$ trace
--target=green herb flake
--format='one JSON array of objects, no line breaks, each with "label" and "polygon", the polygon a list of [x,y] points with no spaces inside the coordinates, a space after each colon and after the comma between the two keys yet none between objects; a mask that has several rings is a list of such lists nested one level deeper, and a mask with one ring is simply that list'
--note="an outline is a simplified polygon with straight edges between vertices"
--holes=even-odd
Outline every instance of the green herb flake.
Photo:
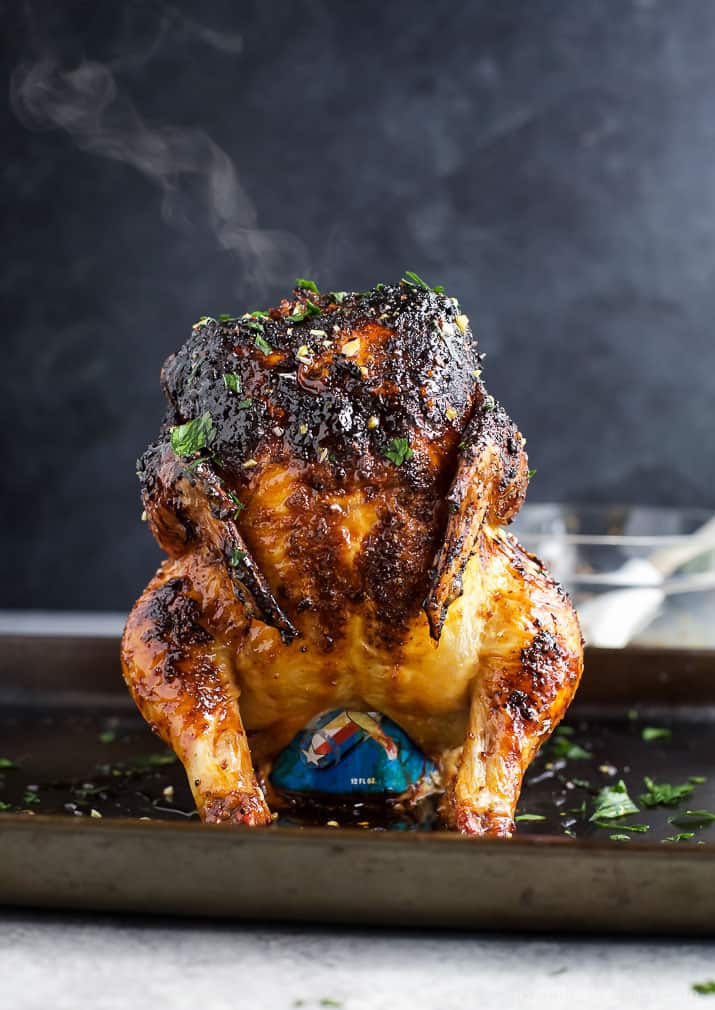
[{"label": "green herb flake", "polygon": [[563,728],[560,734],[557,729],[549,744],[549,756],[555,759],[576,760],[586,760],[592,758],[592,753],[584,748],[568,739],[568,735],[563,735]]},{"label": "green herb flake", "polygon": [[229,322],[237,318],[231,314],[225,313],[219,314],[218,321],[224,323]]},{"label": "green herb flake", "polygon": [[689,776],[689,782],[695,785],[704,784],[707,780],[706,776],[699,775]]},{"label": "green herb flake", "polygon": [[229,496],[235,507],[233,514],[233,520],[237,521],[240,514],[245,507],[245,505],[237,496],[234,492],[228,492]]},{"label": "green herb flake", "polygon": [[23,796],[22,802],[25,806],[36,805],[40,803],[40,799],[36,792],[28,789],[25,792]]},{"label": "green herb flake", "polygon": [[644,833],[650,830],[650,825],[632,824],[614,824],[613,821],[602,821],[598,820],[593,822],[596,826],[606,828],[610,830],[616,827],[623,831],[634,833]]},{"label": "green herb flake", "polygon": [[589,780],[580,778],[572,777],[571,781],[573,785],[579,788],[589,790],[591,789],[591,784]]},{"label": "green herb flake", "polygon": [[491,395],[487,395],[483,401],[482,408],[485,412],[489,412],[494,411],[496,407],[496,403],[495,398]]},{"label": "green herb flake", "polygon": [[650,742],[669,739],[672,737],[672,731],[667,728],[649,726],[642,729],[641,738],[646,742]]},{"label": "green herb flake", "polygon": [[253,400],[251,397],[247,397],[240,400],[236,405],[238,409],[246,409],[251,406]]},{"label": "green herb flake", "polygon": [[287,318],[292,322],[301,322],[310,317],[316,316],[321,314],[321,308],[309,299],[306,299],[304,307],[295,311],[294,313]]},{"label": "green herb flake", "polygon": [[234,548],[229,559],[229,562],[232,567],[238,567],[245,560],[247,556],[247,552],[238,548]]},{"label": "green herb flake", "polygon": [[103,744],[109,744],[113,743],[116,739],[116,734],[114,730],[105,730],[100,733],[98,737],[99,742]]},{"label": "green herb flake", "polygon": [[12,770],[17,769],[18,765],[10,759],[5,757],[0,757],[0,770]]},{"label": "green herb flake", "polygon": [[260,335],[264,334],[264,324],[258,319],[252,318],[244,322],[244,326],[251,331]]},{"label": "green herb flake", "polygon": [[331,300],[337,304],[342,304],[349,293],[345,291],[333,291],[329,293]]},{"label": "green herb flake", "polygon": [[629,795],[624,780],[620,780],[614,784],[605,786],[601,789],[594,800],[594,811],[589,819],[593,822],[603,819],[610,820],[639,812],[638,808]]},{"label": "green herb flake", "polygon": [[206,325],[210,323],[216,323],[216,318],[209,316],[205,315],[200,317],[198,321],[194,323],[192,328],[196,329]]},{"label": "green herb flake", "polygon": [[694,792],[694,785],[690,783],[685,783],[677,785],[664,784],[656,784],[651,778],[646,776],[644,781],[647,791],[639,797],[641,802],[647,807],[664,806],[676,806],[683,800],[689,797]]},{"label": "green herb flake", "polygon": [[269,313],[263,310],[254,310],[247,314],[248,315],[255,318],[270,318]]},{"label": "green herb flake", "polygon": [[710,994],[715,994],[715,980],[706,980],[708,981],[694,983],[692,986],[692,990],[696,993],[703,995]]},{"label": "green herb flake", "polygon": [[398,437],[392,439],[382,454],[395,465],[400,466],[405,462],[411,460],[414,454],[406,437]]},{"label": "green herb flake", "polygon": [[180,457],[189,457],[202,450],[213,440],[215,432],[210,412],[206,412],[199,417],[180,425],[172,427],[170,432],[171,446],[176,455]]},{"label": "green herb flake", "polygon": [[329,997],[325,997],[320,1000],[320,1007],[339,1008],[343,1006],[342,1002]]},{"label": "green herb flake", "polygon": [[317,285],[314,281],[303,278],[297,278],[295,282],[296,289],[309,290],[316,294],[320,293]]},{"label": "green herb flake", "polygon": [[694,836],[694,832],[683,832],[667,837],[662,840],[665,843],[675,843],[692,839]]},{"label": "green herb flake", "polygon": [[629,835],[625,834],[620,834],[617,833],[608,835],[611,841],[623,842],[624,841],[629,842],[631,839]]},{"label": "green herb flake", "polygon": [[264,337],[259,334],[255,338],[255,345],[264,355],[268,355],[272,353],[273,349],[270,344],[266,341]]},{"label": "green herb flake", "polygon": [[669,823],[675,826],[696,827],[702,827],[711,824],[715,821],[715,814],[705,810],[687,810],[667,818]]},{"label": "green herb flake", "polygon": [[[134,768],[145,768],[162,767],[172,765],[177,762],[177,758],[175,754],[170,752],[161,753],[139,756],[133,759],[131,763]],[[120,771],[119,774],[125,774]]]},{"label": "green herb flake", "polygon": [[440,286],[432,287],[425,282],[419,275],[412,271],[405,271],[405,275],[402,279],[402,283],[403,283],[410,287],[435,292],[433,293],[444,294],[444,286]]},{"label": "green herb flake", "polygon": [[516,815],[515,820],[517,822],[541,822],[547,819],[544,815],[533,814],[527,813]]},{"label": "green herb flake", "polygon": [[225,373],[223,376],[223,382],[226,389],[236,394],[241,393],[241,379],[239,374],[235,373]]},{"label": "green herb flake", "polygon": [[529,480],[530,480],[536,475],[537,471],[536,469],[528,469],[527,474]]}]

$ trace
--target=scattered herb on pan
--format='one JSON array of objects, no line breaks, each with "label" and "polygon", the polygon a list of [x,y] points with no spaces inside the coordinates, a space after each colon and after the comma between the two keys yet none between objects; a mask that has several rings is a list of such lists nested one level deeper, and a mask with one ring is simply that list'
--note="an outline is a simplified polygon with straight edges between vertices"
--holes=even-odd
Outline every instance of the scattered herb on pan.
[{"label": "scattered herb on pan", "polygon": [[405,462],[411,460],[414,454],[406,437],[398,437],[392,439],[382,454],[395,465],[400,466]]},{"label": "scattered herb on pan", "polygon": [[230,563],[232,567],[237,567],[245,560],[247,556],[247,552],[234,547],[232,551],[230,558]]},{"label": "scattered herb on pan", "polygon": [[624,841],[628,842],[631,840],[629,835],[625,834],[619,834],[617,833],[613,834],[609,834],[609,840],[622,842]]},{"label": "scattered herb on pan", "polygon": [[23,796],[22,802],[24,806],[36,805],[40,803],[40,799],[35,790],[27,789]]},{"label": "scattered herb on pan", "polygon": [[269,343],[265,339],[261,334],[257,334],[254,341],[255,346],[265,355],[270,355],[273,351],[273,349]]},{"label": "scattered herb on pan", "polygon": [[515,822],[541,822],[546,820],[547,818],[543,815],[527,813],[519,814],[515,817]]},{"label": "scattered herb on pan", "polygon": [[320,1001],[320,1007],[339,1008],[343,1006],[343,1002],[329,997],[323,997]]},{"label": "scattered herb on pan", "polygon": [[176,754],[169,752],[138,756],[131,761],[131,765],[135,768],[143,769],[141,768],[161,767],[171,765],[176,763],[177,759]]},{"label": "scattered herb on pan", "polygon": [[295,284],[296,289],[309,290],[319,295],[319,289],[316,283],[311,280],[303,278],[297,278]]},{"label": "scattered herb on pan", "polygon": [[664,838],[662,841],[666,843],[675,843],[689,840],[694,837],[694,832],[682,832],[675,835]]},{"label": "scattered herb on pan", "polygon": [[579,760],[586,760],[591,758],[592,754],[584,748],[577,744],[573,743],[570,738],[573,734],[573,729],[568,726],[559,726],[554,732],[549,744],[549,756],[554,759]]},{"label": "scattered herb on pan", "polygon": [[672,736],[672,732],[669,728],[650,727],[644,727],[641,734],[643,741],[648,742],[670,739]]},{"label": "scattered herb on pan", "polygon": [[694,775],[689,777],[689,782],[696,785],[700,784],[704,784],[707,780],[706,776],[698,775]]},{"label": "scattered herb on pan", "polygon": [[116,732],[113,730],[105,730],[98,735],[98,739],[100,743],[105,744],[110,744],[116,740]]},{"label": "scattered herb on pan", "polygon": [[170,435],[172,449],[179,457],[190,457],[210,444],[215,434],[212,418],[210,412],[206,412],[199,417],[182,424],[172,427]]},{"label": "scattered herb on pan", "polygon": [[601,789],[594,800],[594,810],[589,820],[593,821],[613,819],[640,812],[638,808],[629,795],[624,780],[620,780],[614,784],[605,786]]},{"label": "scattered herb on pan", "polygon": [[664,784],[656,784],[648,775],[644,779],[647,792],[640,795],[640,800],[646,807],[665,806],[676,806],[683,800],[689,797],[694,792],[694,786],[691,782],[677,785]]},{"label": "scattered herb on pan", "polygon": [[708,980],[701,982],[693,983],[692,988],[694,992],[702,995],[715,994],[715,980]]},{"label": "scattered herb on pan", "polygon": [[443,294],[445,289],[442,285],[432,287],[425,282],[419,275],[412,271],[405,271],[405,275],[402,279],[402,282],[408,286],[418,289],[429,291],[433,291],[434,293]]},{"label": "scattered herb on pan", "polygon": [[644,833],[650,830],[650,825],[614,823],[613,820],[607,821],[594,821],[591,819],[596,826],[606,828],[610,830],[617,828],[620,830],[633,833]]},{"label": "scattered herb on pan", "polygon": [[18,768],[18,766],[15,762],[8,758],[4,757],[0,757],[0,769],[5,770],[13,770]]},{"label": "scattered herb on pan", "polygon": [[591,784],[589,780],[575,777],[573,777],[569,780],[573,783],[573,785],[579,788],[589,790],[592,788]]},{"label": "scattered herb on pan", "polygon": [[706,826],[715,822],[715,814],[705,810],[687,810],[672,816],[668,817],[668,822],[674,826],[695,827],[701,827]]},{"label": "scattered herb on pan", "polygon": [[236,394],[241,393],[241,379],[239,374],[235,373],[225,373],[223,376],[223,382],[226,389]]}]

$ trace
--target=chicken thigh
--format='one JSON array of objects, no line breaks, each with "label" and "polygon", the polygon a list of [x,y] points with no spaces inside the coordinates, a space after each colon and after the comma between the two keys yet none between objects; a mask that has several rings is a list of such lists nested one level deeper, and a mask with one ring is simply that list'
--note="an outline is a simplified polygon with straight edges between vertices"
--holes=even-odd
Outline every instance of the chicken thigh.
[{"label": "chicken thigh", "polygon": [[566,594],[504,528],[522,505],[528,481],[525,439],[483,385],[476,340],[457,301],[410,274],[398,284],[359,293],[320,292],[312,281],[298,281],[292,296],[268,312],[198,320],[183,348],[165,362],[161,378],[169,408],[160,435],[139,462],[148,527],[168,557],[130,613],[122,644],[123,675],[141,713],[183,762],[202,820],[262,825],[272,820],[264,787],[272,759],[318,714],[333,708],[382,713],[399,725],[442,771],[442,821],[452,828],[472,835],[510,836],[525,769],[563,716],[576,690],[582,670],[582,640],[575,612]]}]

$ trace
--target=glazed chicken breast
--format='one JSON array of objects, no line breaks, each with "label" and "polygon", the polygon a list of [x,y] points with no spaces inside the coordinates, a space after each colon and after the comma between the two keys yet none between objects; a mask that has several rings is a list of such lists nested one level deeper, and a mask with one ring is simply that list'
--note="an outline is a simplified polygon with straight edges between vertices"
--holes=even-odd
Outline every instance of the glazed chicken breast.
[{"label": "glazed chicken breast", "polygon": [[333,708],[388,715],[440,768],[443,794],[440,810],[444,825],[472,835],[510,836],[524,771],[562,718],[577,688],[582,670],[582,640],[576,615],[566,594],[505,529],[522,504],[528,481],[525,439],[483,384],[477,342],[457,301],[412,276],[361,293],[319,292],[313,282],[299,281],[293,295],[269,311],[198,321],[181,350],[166,361],[161,378],[169,408],[159,438],[139,461],[143,498],[149,529],[168,556],[130,613],[121,648],[125,680],[143,716],[183,762],[202,820],[260,825],[271,821],[265,785],[272,760],[314,716]]}]

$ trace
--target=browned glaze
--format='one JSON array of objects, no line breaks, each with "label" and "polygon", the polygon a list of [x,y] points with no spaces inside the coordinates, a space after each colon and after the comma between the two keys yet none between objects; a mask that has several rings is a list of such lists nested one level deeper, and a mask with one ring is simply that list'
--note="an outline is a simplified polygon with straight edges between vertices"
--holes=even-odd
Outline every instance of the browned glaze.
[{"label": "browned glaze", "polygon": [[[161,373],[169,405],[161,436],[139,463],[150,530],[169,556],[130,615],[123,643],[124,675],[141,712],[183,760],[202,817],[264,824],[271,816],[252,764],[266,765],[312,717],[328,708],[377,709],[396,721],[442,768],[445,822],[465,832],[509,835],[524,770],[564,713],[578,684],[582,665],[582,640],[571,604],[538,563],[499,528],[518,511],[528,483],[524,438],[482,385],[475,338],[455,299],[403,283],[345,296],[299,289],[270,314],[201,323]],[[203,418],[207,434],[198,448],[175,445],[177,426]]]}]

